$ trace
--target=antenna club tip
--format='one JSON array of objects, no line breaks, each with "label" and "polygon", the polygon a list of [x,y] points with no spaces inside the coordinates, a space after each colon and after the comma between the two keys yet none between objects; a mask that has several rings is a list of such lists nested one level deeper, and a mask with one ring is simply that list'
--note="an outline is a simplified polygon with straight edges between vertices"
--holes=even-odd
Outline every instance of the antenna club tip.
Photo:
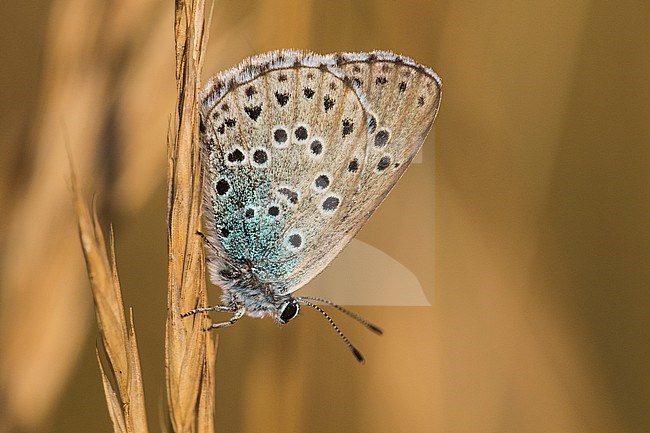
[{"label": "antenna club tip", "polygon": [[365,359],[361,353],[355,348],[351,346],[350,348],[356,358],[360,364],[365,364]]},{"label": "antenna club tip", "polygon": [[368,324],[368,327],[370,330],[378,335],[383,335],[383,330],[376,326],[371,324]]}]

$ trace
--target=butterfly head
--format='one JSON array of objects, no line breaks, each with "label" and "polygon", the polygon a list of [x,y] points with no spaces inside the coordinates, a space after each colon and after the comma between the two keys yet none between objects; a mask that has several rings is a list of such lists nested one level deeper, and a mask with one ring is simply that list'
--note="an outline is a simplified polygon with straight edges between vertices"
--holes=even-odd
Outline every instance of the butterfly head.
[{"label": "butterfly head", "polygon": [[281,305],[277,310],[276,319],[279,323],[283,325],[289,322],[299,314],[300,310],[300,305],[296,299],[290,298],[281,304]]},{"label": "butterfly head", "polygon": [[219,281],[223,290],[222,299],[223,304],[232,306],[233,309],[241,308],[249,317],[259,318],[269,316],[275,320],[279,325],[285,325],[300,314],[300,304],[298,299],[294,298],[289,294],[280,294],[274,286],[261,283],[251,276],[250,271],[241,271],[246,277],[230,280],[225,284]]}]

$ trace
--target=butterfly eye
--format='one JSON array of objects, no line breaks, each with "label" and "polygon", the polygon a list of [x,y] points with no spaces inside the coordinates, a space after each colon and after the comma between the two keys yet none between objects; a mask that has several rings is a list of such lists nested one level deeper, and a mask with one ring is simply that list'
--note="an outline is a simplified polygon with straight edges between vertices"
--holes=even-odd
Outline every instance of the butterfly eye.
[{"label": "butterfly eye", "polygon": [[299,312],[299,306],[298,302],[292,299],[282,305],[280,309],[279,320],[281,324],[285,324],[291,320],[296,317]]}]

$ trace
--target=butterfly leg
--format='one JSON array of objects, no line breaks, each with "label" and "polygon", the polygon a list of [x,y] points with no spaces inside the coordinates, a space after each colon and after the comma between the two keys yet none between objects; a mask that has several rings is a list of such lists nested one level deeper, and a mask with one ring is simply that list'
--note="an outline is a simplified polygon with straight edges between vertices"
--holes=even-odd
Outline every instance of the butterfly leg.
[{"label": "butterfly leg", "polygon": [[209,330],[227,327],[232,325],[238,320],[245,314],[245,308],[243,307],[239,307],[234,313],[234,314],[231,319],[225,322],[224,322],[213,324],[207,329]]},{"label": "butterfly leg", "polygon": [[181,317],[186,317],[200,313],[207,312],[217,311],[218,312],[230,312],[237,311],[233,307],[221,305],[214,305],[216,306],[204,307],[195,309],[182,314]]}]

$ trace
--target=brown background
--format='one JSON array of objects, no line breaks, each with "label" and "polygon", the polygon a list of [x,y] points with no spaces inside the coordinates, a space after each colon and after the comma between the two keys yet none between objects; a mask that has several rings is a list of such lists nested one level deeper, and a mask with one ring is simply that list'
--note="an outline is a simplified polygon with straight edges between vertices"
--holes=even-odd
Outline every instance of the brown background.
[{"label": "brown background", "polygon": [[[407,267],[419,280],[433,307],[362,307],[354,309],[384,327],[387,335],[379,339],[343,317],[338,322],[369,359],[359,367],[329,327],[315,314],[307,314],[280,330],[269,320],[247,319],[221,333],[217,365],[217,420],[220,432],[601,432],[650,431],[650,274],[650,167],[650,3],[643,1],[334,1],[218,1],[214,14],[206,76],[234,64],[248,55],[286,46],[320,52],[391,49],[434,68],[444,79],[444,98],[434,132],[425,145],[422,164],[414,164],[358,237]],[[166,126],[174,105],[172,1],[107,2],[76,0],[2,2],[1,62],[0,261],[0,431],[95,432],[111,430],[94,353],[97,333],[69,198],[64,144],[70,144],[87,196],[96,193],[102,220],[114,224],[117,256],[126,303],[134,308],[151,430],[157,432],[164,395],[163,344],[166,294],[165,151]],[[371,275],[377,268],[360,260],[356,268]]]}]

